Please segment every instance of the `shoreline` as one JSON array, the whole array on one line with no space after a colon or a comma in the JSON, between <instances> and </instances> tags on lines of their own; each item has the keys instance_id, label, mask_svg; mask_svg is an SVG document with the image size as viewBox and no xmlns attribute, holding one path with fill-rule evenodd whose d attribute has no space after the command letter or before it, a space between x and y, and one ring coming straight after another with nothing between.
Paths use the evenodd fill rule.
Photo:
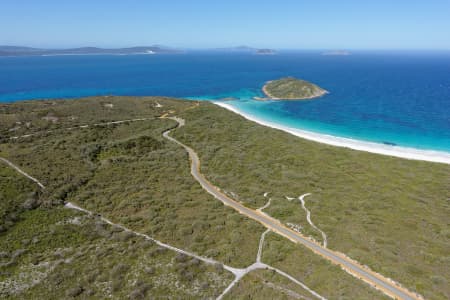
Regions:
<instances>
[{"instance_id":1,"label":"shoreline","mask_svg":"<svg viewBox=\"0 0 450 300\"><path fill-rule=\"evenodd\" d=\"M386 145L374 142L364 141L348 138L340 137L298 129L260 119L249 114L245 113L229 104L221 102L212 101L212 103L235 113L249 120L264 126L284 131L298 137L324 144L338 147L349 148L355 150L401 158L405 159L425 161L439 163L450 164L450 154L442 151L428 150L423 150L407 147Z\"/></svg>"}]
</instances>

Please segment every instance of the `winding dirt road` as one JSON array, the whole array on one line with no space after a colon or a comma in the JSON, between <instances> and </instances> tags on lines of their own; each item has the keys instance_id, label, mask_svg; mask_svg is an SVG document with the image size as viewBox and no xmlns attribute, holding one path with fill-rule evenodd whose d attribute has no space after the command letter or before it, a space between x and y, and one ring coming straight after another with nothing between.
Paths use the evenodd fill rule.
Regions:
<instances>
[{"instance_id":1,"label":"winding dirt road","mask_svg":"<svg viewBox=\"0 0 450 300\"><path fill-rule=\"evenodd\" d=\"M200 161L198 156L193 149L185 145L169 135L171 131L184 125L185 121L181 118L164 116L166 118L174 120L179 124L176 128L170 129L164 132L163 136L167 139L181 146L188 152L191 162L191 174L200 184L205 190L226 205L231 207L240 213L257 221L270 230L279 234L287 238L296 243L300 243L323 257L336 264L349 273L373 286L394 299L413 299L422 300L423 298L419 295L411 292L393 281L378 274L350 259L341 253L333 251L313 241L307 237L284 226L281 222L259 211L244 206L238 202L230 198L209 182L200 171ZM224 265L225 269L231 272L236 276L235 282L239 281L250 269L255 269L264 268L271 269L288 278L298 284L303 286L304 285L291 276L279 270L260 262L257 258L257 262L245 269L237 269ZM219 263L211 259L199 256L181 249L179 249L155 240L159 245L198 259L208 263ZM2 161L20 173L36 183L40 188L45 189L45 186L39 181L25 172L5 158L0 157L0 161ZM133 121L141 121L147 119L134 119L132 120L109 122L110 123L117 123ZM79 210L89 212L72 204L68 204L70 208ZM105 219L106 222L116 226L120 226ZM225 294L232 286L232 284L219 298ZM138 234L146 238L154 239L142 234ZM316 297L321 298L321 296L312 292ZM80 126L74 128L85 128L86 126ZM107 123L93 125L106 125ZM263 234L261 242L265 239Z\"/></svg>"},{"instance_id":2,"label":"winding dirt road","mask_svg":"<svg viewBox=\"0 0 450 300\"><path fill-rule=\"evenodd\" d=\"M200 184L202 188L226 205L231 207L240 213L260 223L267 228L287 238L296 243L300 243L333 263L338 265L343 269L354 276L362 280L391 297L395 299L422 300L421 296L411 292L390 279L386 278L379 274L372 271L368 268L350 259L344 255L324 247L303 235L288 228L277 220L256 210L246 207L240 203L232 199L223 193L216 187L208 181L200 171L200 161L198 156L193 149L185 145L169 135L172 130L184 126L185 122L183 119L175 117L164 117L178 122L178 127L166 131L162 134L165 138L181 146L188 152L191 163L191 174Z\"/></svg>"}]
</instances>

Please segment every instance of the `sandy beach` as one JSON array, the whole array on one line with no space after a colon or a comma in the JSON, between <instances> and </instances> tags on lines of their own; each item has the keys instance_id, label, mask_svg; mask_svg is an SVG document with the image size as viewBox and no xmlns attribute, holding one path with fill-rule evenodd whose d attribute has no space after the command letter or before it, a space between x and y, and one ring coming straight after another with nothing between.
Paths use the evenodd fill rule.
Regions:
<instances>
[{"instance_id":1,"label":"sandy beach","mask_svg":"<svg viewBox=\"0 0 450 300\"><path fill-rule=\"evenodd\" d=\"M440 163L450 164L450 153L430 150L423 150L412 148L397 146L386 145L378 143L363 141L352 139L311 132L274 123L263 120L245 113L227 103L219 102L212 102L215 104L242 116L247 119L261 125L281 130L289 133L301 138L329 145L348 148L361 151L413 160L419 160Z\"/></svg>"}]
</instances>

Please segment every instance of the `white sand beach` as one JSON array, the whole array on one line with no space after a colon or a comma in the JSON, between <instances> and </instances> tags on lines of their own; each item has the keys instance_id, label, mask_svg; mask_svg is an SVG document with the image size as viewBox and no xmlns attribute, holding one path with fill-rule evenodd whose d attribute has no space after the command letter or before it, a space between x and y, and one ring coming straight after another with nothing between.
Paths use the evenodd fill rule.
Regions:
<instances>
[{"instance_id":1,"label":"white sand beach","mask_svg":"<svg viewBox=\"0 0 450 300\"><path fill-rule=\"evenodd\" d=\"M329 145L348 148L361 151L402 158L414 160L418 160L441 163L450 164L450 153L430 150L423 150L412 148L388 145L372 142L363 141L347 138L339 137L307 131L278 124L266 121L242 112L228 103L218 102L212 102L215 104L240 115L249 120L257 123L261 125L281 130L302 138L313 141Z\"/></svg>"}]
</instances>

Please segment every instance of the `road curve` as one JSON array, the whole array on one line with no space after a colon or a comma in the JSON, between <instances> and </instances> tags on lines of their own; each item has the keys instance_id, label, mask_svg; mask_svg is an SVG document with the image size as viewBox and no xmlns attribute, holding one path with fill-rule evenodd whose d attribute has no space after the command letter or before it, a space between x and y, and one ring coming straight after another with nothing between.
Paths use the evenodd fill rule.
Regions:
<instances>
[{"instance_id":1,"label":"road curve","mask_svg":"<svg viewBox=\"0 0 450 300\"><path fill-rule=\"evenodd\" d=\"M175 117L165 117L174 120L178 122L178 127L166 130L163 134L165 138L181 146L188 152L191 163L191 174L200 184L205 190L226 205L231 207L240 213L257 221L267 228L287 238L296 243L300 243L323 257L336 264L341 266L345 271L362 280L391 297L395 299L415 300L424 299L419 295L415 294L396 284L393 281L378 274L339 253L326 248L319 244L309 239L301 234L290 229L285 226L277 220L267 215L247 207L232 199L223 193L216 187L208 181L200 171L200 161L198 156L193 149L185 145L169 135L171 131L184 125L185 121L183 119Z\"/></svg>"}]
</instances>

